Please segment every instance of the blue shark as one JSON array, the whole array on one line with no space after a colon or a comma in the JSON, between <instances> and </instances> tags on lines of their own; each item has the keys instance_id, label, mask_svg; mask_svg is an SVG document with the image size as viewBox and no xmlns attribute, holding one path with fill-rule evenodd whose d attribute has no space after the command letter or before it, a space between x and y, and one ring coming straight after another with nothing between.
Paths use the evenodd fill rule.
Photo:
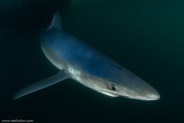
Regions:
<instances>
[{"instance_id":1,"label":"blue shark","mask_svg":"<svg viewBox=\"0 0 184 123\"><path fill-rule=\"evenodd\" d=\"M51 25L45 30L41 36L41 48L44 54L47 58L53 65L59 69L59 72L52 76L48 78L28 86L17 92L14 97L15 100L26 95L30 94L34 92L55 84L62 81L70 78L80 83L85 86L105 95L113 97L126 97L131 99L146 100L158 100L160 97L159 93L150 85L143 80L142 79L119 64L101 53L87 44L76 38L76 37L65 32L62 29L61 19L59 11L57 11L54 16L52 20Z\"/></svg>"}]
</instances>

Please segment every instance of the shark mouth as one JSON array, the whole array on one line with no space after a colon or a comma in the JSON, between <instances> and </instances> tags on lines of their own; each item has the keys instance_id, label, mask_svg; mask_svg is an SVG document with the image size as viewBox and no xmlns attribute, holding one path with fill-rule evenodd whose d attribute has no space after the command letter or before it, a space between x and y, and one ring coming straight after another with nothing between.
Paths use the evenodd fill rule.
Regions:
<instances>
[{"instance_id":1,"label":"shark mouth","mask_svg":"<svg viewBox=\"0 0 184 123\"><path fill-rule=\"evenodd\" d=\"M111 92L105 91L98 91L98 92L111 97L118 97L119 95Z\"/></svg>"}]
</instances>

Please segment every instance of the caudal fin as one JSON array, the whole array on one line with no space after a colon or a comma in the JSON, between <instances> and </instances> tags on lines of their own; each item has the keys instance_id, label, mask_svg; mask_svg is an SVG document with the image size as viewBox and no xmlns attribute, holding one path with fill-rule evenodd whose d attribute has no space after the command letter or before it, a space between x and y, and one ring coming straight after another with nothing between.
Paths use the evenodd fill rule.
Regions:
<instances>
[{"instance_id":1,"label":"caudal fin","mask_svg":"<svg viewBox=\"0 0 184 123\"><path fill-rule=\"evenodd\" d=\"M69 78L70 76L63 70L54 75L44 80L38 82L26 87L21 90L17 92L13 98L13 100L15 100L19 98L34 92L38 91L47 87L55 84L61 81Z\"/></svg>"}]
</instances>

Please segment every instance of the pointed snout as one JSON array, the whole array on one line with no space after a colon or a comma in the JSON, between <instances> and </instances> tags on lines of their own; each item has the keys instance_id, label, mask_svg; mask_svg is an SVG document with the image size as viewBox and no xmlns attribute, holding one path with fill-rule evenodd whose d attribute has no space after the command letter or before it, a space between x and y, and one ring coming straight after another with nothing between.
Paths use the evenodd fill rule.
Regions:
<instances>
[{"instance_id":1,"label":"pointed snout","mask_svg":"<svg viewBox=\"0 0 184 123\"><path fill-rule=\"evenodd\" d=\"M129 98L148 101L156 100L160 99L160 94L150 85L143 80L137 77L134 78L130 80L132 81L128 81L124 82L124 83L122 87L122 92L121 94Z\"/></svg>"},{"instance_id":2,"label":"pointed snout","mask_svg":"<svg viewBox=\"0 0 184 123\"><path fill-rule=\"evenodd\" d=\"M136 88L134 92L136 93L134 96L135 99L144 100L150 101L155 100L161 99L160 98L160 94L155 90L157 89L155 89L150 85L143 81L142 81L140 85L141 86L137 86L137 90Z\"/></svg>"},{"instance_id":3,"label":"pointed snout","mask_svg":"<svg viewBox=\"0 0 184 123\"><path fill-rule=\"evenodd\" d=\"M154 88L150 86L149 91L147 91L147 93L144 97L143 99L146 100L150 101L149 100L151 101L152 100L159 100L160 99L160 95Z\"/></svg>"}]
</instances>

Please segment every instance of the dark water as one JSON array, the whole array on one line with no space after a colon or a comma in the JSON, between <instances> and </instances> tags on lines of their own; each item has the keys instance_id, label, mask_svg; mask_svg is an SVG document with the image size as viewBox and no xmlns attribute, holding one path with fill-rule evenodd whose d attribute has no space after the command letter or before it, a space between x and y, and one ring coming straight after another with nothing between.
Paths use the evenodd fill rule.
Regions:
<instances>
[{"instance_id":1,"label":"dark water","mask_svg":"<svg viewBox=\"0 0 184 123\"><path fill-rule=\"evenodd\" d=\"M63 1L59 0L55 1L35 0L1 0L0 5L0 77L0 119L31 119L35 122L42 123L48 122L53 123L59 122L63 123L88 122L109 122L113 123L117 122L128 123L145 123L184 122L183 115L184 117L184 95L184 77L183 79L184 68L184 1L178 0L173 1L169 0L77 0ZM39 35L49 24L56 8L60 9L62 17L63 29L91 45L116 61L141 77L158 90L161 96L161 100L148 102L128 99L122 97L118 98L113 98L102 95L87 88L72 80L66 80L58 84L27 96L15 101L10 100L16 91L32 83L52 75L58 71L44 56L40 48Z\"/></svg>"}]
</instances>

